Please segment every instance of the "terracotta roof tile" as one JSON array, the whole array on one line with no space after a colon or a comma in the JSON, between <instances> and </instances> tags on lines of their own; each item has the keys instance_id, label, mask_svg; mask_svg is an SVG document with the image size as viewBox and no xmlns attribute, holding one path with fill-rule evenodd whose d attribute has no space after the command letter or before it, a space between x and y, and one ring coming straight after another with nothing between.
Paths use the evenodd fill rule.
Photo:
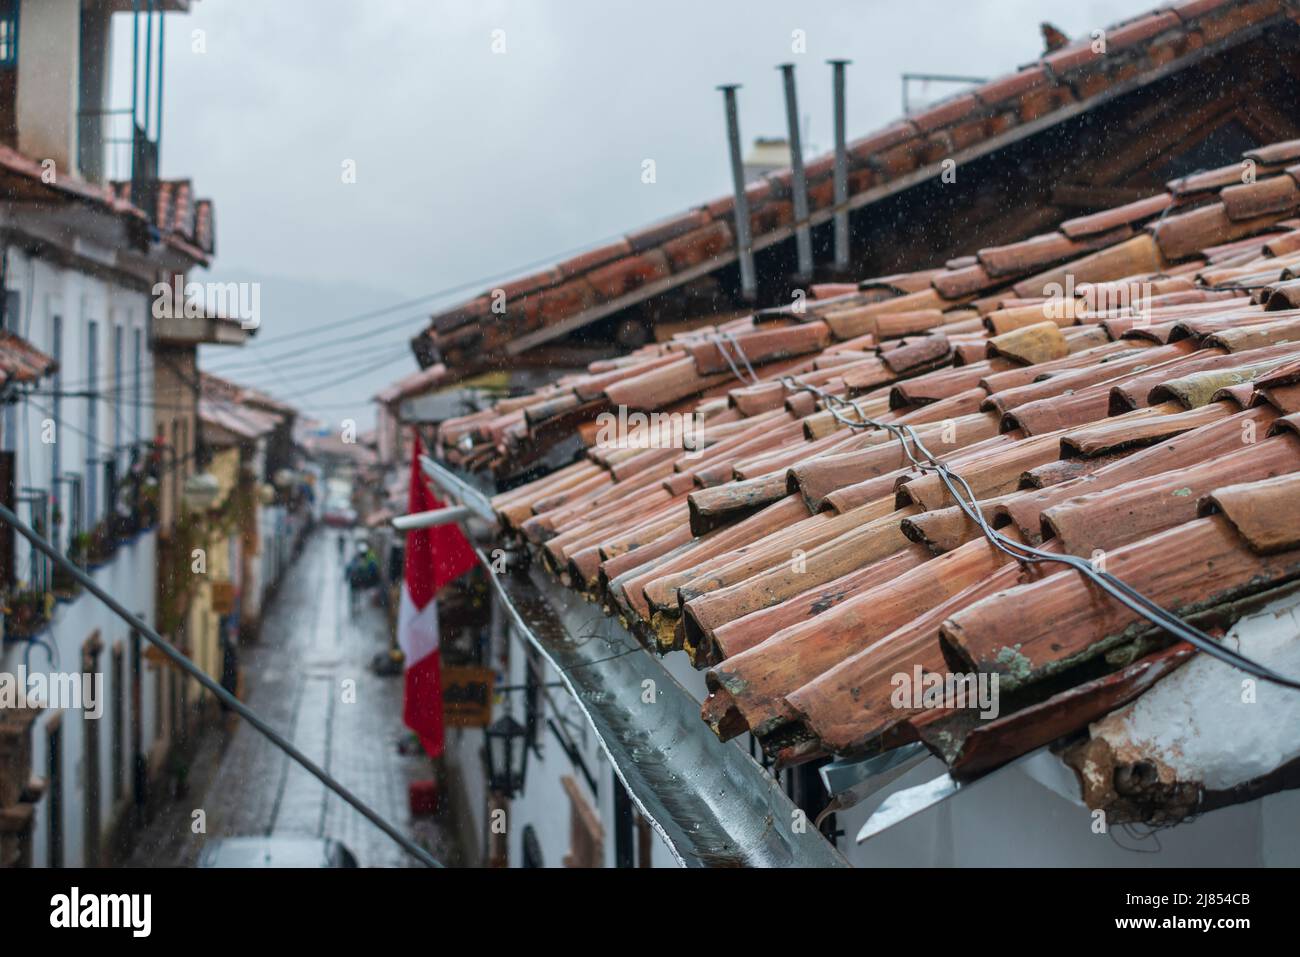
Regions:
<instances>
[{"instance_id":1,"label":"terracotta roof tile","mask_svg":"<svg viewBox=\"0 0 1300 957\"><path fill-rule=\"evenodd\" d=\"M58 363L22 338L11 332L0 330L0 386L11 382L30 383L58 371Z\"/></svg>"},{"instance_id":2,"label":"terracotta roof tile","mask_svg":"<svg viewBox=\"0 0 1300 957\"><path fill-rule=\"evenodd\" d=\"M1047 678L1068 666L1096 656L1128 640L1139 617L1125 606L1107 599L1073 570L1066 570L998 597L986 599L954 614L942 626L943 639L956 656L972 669L999 674L1004 692ZM1300 550L1290 548L1271 555L1257 554L1232 522L1217 516L1195 520L1106 553L1106 570L1169 610L1184 615L1250 594L1300 575Z\"/></svg>"},{"instance_id":3,"label":"terracotta roof tile","mask_svg":"<svg viewBox=\"0 0 1300 957\"><path fill-rule=\"evenodd\" d=\"M989 82L978 87L973 92L974 96L987 105L996 105L1021 96L1037 88L1052 83L1047 71L1043 66L1035 64L1024 68L1018 72Z\"/></svg>"},{"instance_id":4,"label":"terracotta roof tile","mask_svg":"<svg viewBox=\"0 0 1300 957\"><path fill-rule=\"evenodd\" d=\"M1106 29L1106 52L1094 52L1092 37L1085 37L1012 74L988 82L848 144L851 195L911 181L899 179L956 154L989 143L1023 125L1106 94L1114 84L1161 70L1205 43L1221 41L1283 13L1276 0L1155 10ZM516 336L591 315L614 299L631 303L677 285L714 264L720 269L733 250L733 200L726 195L506 285L511 298L524 297L524 322L503 326L479 308L447 311L433 319L431 335L415 342L426 363L441 351L454 378L480 370ZM982 251L978 264L965 263L930 281L938 291L939 303L996 289L994 279L1043 269L1078 255L1080 242L1116 252L1077 266L1089 281L1116 279L1137 272L1155 272L1210 246L1222 246L1272 225L1261 220L1295 206L1285 182L1243 184L1238 166L1187 177L1170 185L1174 192L1197 202L1234 183L1255 187L1227 194L1219 211L1171 214L1155 227L1159 247L1123 246L1132 229L1158 217L1172 200L1166 193L1114 210L1075 218L1039 242ZM793 223L789 170L783 169L747 186L752 231L758 240ZM820 212L833 204L832 158L825 154L807 162L810 208ZM1281 144L1251 152L1251 157L1269 169L1299 157L1295 148ZM1056 270L1025 279L1013 289L1019 297L1041 296L1044 285L1061 280ZM529 306L539 292L579 278L587 283ZM462 331L462 326L484 325L477 335ZM519 303L510 302L507 315L519 315ZM971 346L960 343L958 353L972 355Z\"/></svg>"},{"instance_id":5,"label":"terracotta roof tile","mask_svg":"<svg viewBox=\"0 0 1300 957\"><path fill-rule=\"evenodd\" d=\"M1245 220L1273 213L1288 212L1300 204L1300 188L1290 176L1284 175L1264 178L1252 183L1240 183L1224 188L1220 194L1228 217L1233 220Z\"/></svg>"},{"instance_id":6,"label":"terracotta roof tile","mask_svg":"<svg viewBox=\"0 0 1300 957\"><path fill-rule=\"evenodd\" d=\"M1234 475L1247 481L1217 488L1202 504L1202 514L1220 512L1226 516L1254 550L1260 553L1283 553L1300 548L1300 525L1290 520L1280 520L1281 515L1293 518L1300 513L1300 475L1294 467L1288 468L1278 465L1278 474L1252 481L1250 475Z\"/></svg>"},{"instance_id":7,"label":"terracotta roof tile","mask_svg":"<svg viewBox=\"0 0 1300 957\"><path fill-rule=\"evenodd\" d=\"M713 329L687 333L500 407L497 414L448 423L437 453L452 462L463 437L488 433L502 464L528 449L539 428L581 408L696 411L704 421L704 449L690 458L677 449L591 448L581 464L505 494L494 502L506 529L518 529L556 576L617 612L648 647L663 654L682 650L709 675L702 716L723 738L749 731L781 761L885 747L920 737L959 774L974 775L1066 734L1138 695L1188 656L1185 648L1161 653L1153 631L1074 572L1053 564L1024 568L990 545L937 477L921 472L888 432L848 430L810 395L789 393L777 376L804 377L848 401L840 414L907 424L977 496L983 517L1006 534L1052 552L1104 558L1105 568L1180 615L1212 610L1300 575L1300 535L1286 518L1300 508L1300 426L1278 414L1300 413L1300 372L1293 314L1267 311L1240 284L1268 299L1291 280L1260 234L1227 238L1264 203L1269 233L1291 235L1269 195L1290 193L1262 178L1258 190L1204 194L1210 225L1169 212L1152 231L1083 251L1061 232L1038 241L1069 251L1002 277L989 276L984 259L866 281L802 312L776 308L725 325L755 369L734 376ZM892 707L891 678L916 667L941 675L954 668L999 674L1010 712L992 724ZM1047 319L1053 303L1031 293L1065 277L1099 283ZM1169 203L1151 202L1097 221L1126 227L1160 216ZM996 307L983 316L964 301L973 283ZM1114 295L1144 282L1151 296L1139 303L1115 301ZM1171 238L1192 267L1167 274ZM1207 244L1223 247L1223 259L1208 267Z\"/></svg>"}]
</instances>

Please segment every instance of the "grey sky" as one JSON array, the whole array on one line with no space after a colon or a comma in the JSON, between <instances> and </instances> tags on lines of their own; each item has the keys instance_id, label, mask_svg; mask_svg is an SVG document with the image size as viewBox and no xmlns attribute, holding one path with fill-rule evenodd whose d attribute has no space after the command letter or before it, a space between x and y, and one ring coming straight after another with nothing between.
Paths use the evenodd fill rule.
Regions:
<instances>
[{"instance_id":1,"label":"grey sky","mask_svg":"<svg viewBox=\"0 0 1300 957\"><path fill-rule=\"evenodd\" d=\"M1050 20L1073 37L1146 10L1151 0L818 0L674 0L651 4L603 0L199 0L192 15L169 17L163 173L193 177L198 193L217 201L218 278L263 282L263 344L240 355L204 356L215 367L285 395L301 380L304 358L275 359L290 347L269 341L365 310L382 307L588 245L729 190L719 82L739 82L742 138L785 132L777 63L795 61L808 142L825 149L831 140L829 57L848 57L849 133L857 137L899 116L902 71L997 76L1031 60L1041 51L1039 21ZM318 406L330 416L416 366L405 356L374 372L294 399L306 410ZM391 353L419 328L429 306L407 311L413 321L358 345L352 371ZM319 386L334 367L324 360L302 387ZM807 53L791 54L791 32L805 30ZM657 183L641 182L642 160L655 160ZM357 183L342 183L343 161L356 161ZM506 53L492 53L492 31L505 31ZM192 52L194 30L205 30L206 53ZM357 330L394 325L401 312Z\"/></svg>"}]
</instances>

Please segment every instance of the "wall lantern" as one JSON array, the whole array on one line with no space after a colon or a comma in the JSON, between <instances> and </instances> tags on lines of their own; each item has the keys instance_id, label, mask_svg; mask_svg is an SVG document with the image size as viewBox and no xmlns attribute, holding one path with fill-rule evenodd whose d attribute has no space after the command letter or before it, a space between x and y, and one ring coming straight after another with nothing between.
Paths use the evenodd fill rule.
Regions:
<instances>
[{"instance_id":1,"label":"wall lantern","mask_svg":"<svg viewBox=\"0 0 1300 957\"><path fill-rule=\"evenodd\" d=\"M183 491L183 499L187 508L197 511L205 511L213 507L220 493L220 484L218 479L208 471L191 475L185 481Z\"/></svg>"},{"instance_id":2,"label":"wall lantern","mask_svg":"<svg viewBox=\"0 0 1300 957\"><path fill-rule=\"evenodd\" d=\"M489 790L508 798L512 798L522 791L527 761L527 749L528 736L526 728L507 713L490 725L486 730L488 773Z\"/></svg>"}]
</instances>

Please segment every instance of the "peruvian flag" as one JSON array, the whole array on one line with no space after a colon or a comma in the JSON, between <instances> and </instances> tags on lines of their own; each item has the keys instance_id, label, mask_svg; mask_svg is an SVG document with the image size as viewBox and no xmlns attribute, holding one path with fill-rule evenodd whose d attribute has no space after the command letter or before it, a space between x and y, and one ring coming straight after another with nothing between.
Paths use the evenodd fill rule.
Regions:
<instances>
[{"instance_id":1,"label":"peruvian flag","mask_svg":"<svg viewBox=\"0 0 1300 957\"><path fill-rule=\"evenodd\" d=\"M419 735L424 749L431 758L441 757L444 745L439 643L436 596L443 586L471 569L478 559L469 542L455 523L408 532L405 547L404 580L398 616L398 641L405 657L404 724ZM413 444L408 504L408 513L424 512L445 507L434 495L426 483L419 465L421 446L417 432Z\"/></svg>"}]
</instances>

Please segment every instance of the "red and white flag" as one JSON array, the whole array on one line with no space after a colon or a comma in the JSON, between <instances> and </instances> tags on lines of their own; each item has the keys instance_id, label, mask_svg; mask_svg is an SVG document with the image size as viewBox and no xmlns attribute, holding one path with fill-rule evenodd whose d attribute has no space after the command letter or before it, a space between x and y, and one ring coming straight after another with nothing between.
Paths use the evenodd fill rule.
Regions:
<instances>
[{"instance_id":1,"label":"red and white flag","mask_svg":"<svg viewBox=\"0 0 1300 957\"><path fill-rule=\"evenodd\" d=\"M473 548L455 523L412 531L406 536L404 578L398 617L398 642L405 656L404 723L419 736L425 750L432 759L441 756L444 744L438 624L436 594L448 583L471 569L478 560ZM407 513L423 512L445 507L430 490L419 466L421 447L418 434L414 438Z\"/></svg>"}]
</instances>

